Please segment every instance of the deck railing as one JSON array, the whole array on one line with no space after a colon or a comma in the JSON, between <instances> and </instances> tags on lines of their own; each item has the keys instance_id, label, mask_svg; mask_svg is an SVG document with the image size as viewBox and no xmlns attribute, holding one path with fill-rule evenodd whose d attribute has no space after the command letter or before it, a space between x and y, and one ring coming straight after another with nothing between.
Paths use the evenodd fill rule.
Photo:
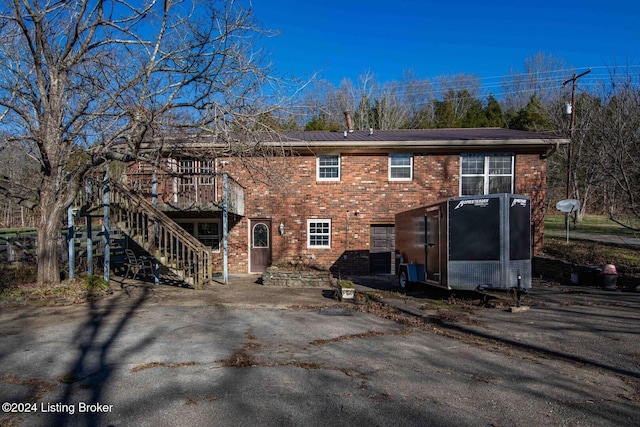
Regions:
<instances>
[{"instance_id":1,"label":"deck railing","mask_svg":"<svg viewBox=\"0 0 640 427\"><path fill-rule=\"evenodd\" d=\"M156 183L158 207L164 211L220 211L222 207L222 199L224 192L220 175L200 173L173 175L158 173L156 177ZM148 200L152 200L153 173L138 172L136 173L127 173L126 178L128 188ZM236 181L229 177L229 185L227 197L228 203L228 212L244 216L244 188Z\"/></svg>"}]
</instances>

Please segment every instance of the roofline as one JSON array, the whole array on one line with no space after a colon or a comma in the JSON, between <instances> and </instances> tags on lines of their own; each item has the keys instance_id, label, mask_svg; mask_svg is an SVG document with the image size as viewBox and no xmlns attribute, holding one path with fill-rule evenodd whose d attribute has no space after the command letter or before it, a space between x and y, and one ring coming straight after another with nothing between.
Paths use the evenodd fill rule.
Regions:
<instances>
[{"instance_id":1,"label":"roofline","mask_svg":"<svg viewBox=\"0 0 640 427\"><path fill-rule=\"evenodd\" d=\"M295 141L291 140L281 141L263 141L258 144L268 148L281 148L298 152L325 152L329 151L352 152L405 152L409 150L414 152L431 151L456 151L462 149L471 149L476 151L480 149L491 149L548 150L563 145L569 144L571 140L564 138L539 139L479 139L439 140L419 141L415 140L405 141L351 141L347 139L343 141ZM202 149L206 150L217 149L222 150L229 147L229 144L192 142L187 146L191 149ZM165 149L169 150L174 147L184 147L183 142L177 143L165 141Z\"/></svg>"},{"instance_id":2,"label":"roofline","mask_svg":"<svg viewBox=\"0 0 640 427\"><path fill-rule=\"evenodd\" d=\"M168 152L185 149L195 150L229 152L233 145L237 143L239 147L245 146L250 151L257 146L267 148L294 152L300 154L312 154L320 152L364 153L399 152L445 152L454 153L463 150L475 151L488 150L512 150L520 152L537 152L541 154L557 150L560 146L569 144L570 140L564 137L547 134L513 130L512 135L492 135L487 132L504 130L499 128L479 128L477 136L473 134L474 129L448 129L428 130L424 138L418 137L410 130L405 132L411 139L402 139L402 131L377 131L376 136L380 137L383 132L389 132L389 138L371 139L372 135L363 131L349 132L328 132L310 131L306 136L304 132L285 132L281 134L253 135L258 137L245 141L233 138L224 142L213 137L200 134L166 135L159 140L163 150ZM142 145L148 147L157 142L149 141ZM451 135L451 131L460 131L460 136ZM317 140L318 134L323 136Z\"/></svg>"},{"instance_id":3,"label":"roofline","mask_svg":"<svg viewBox=\"0 0 640 427\"><path fill-rule=\"evenodd\" d=\"M395 141L374 141L350 140L346 137L344 140L316 141L293 140L277 141L265 141L261 142L265 146L298 148L315 147L321 148L329 146L344 148L354 147L377 148L418 147L436 147L499 146L509 145L518 146L530 146L535 145L546 146L560 144L569 144L570 140L565 138L552 138L528 139L458 139L436 140L417 140Z\"/></svg>"}]
</instances>

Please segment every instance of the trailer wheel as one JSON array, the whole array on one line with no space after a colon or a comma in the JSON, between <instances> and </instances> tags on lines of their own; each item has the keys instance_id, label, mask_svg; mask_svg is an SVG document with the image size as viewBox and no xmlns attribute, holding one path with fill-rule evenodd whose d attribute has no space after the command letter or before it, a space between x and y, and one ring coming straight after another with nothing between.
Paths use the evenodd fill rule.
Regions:
<instances>
[{"instance_id":1,"label":"trailer wheel","mask_svg":"<svg viewBox=\"0 0 640 427\"><path fill-rule=\"evenodd\" d=\"M408 290L410 283L408 277L407 270L403 268L400 272L399 276L398 283L401 289L405 291Z\"/></svg>"}]
</instances>

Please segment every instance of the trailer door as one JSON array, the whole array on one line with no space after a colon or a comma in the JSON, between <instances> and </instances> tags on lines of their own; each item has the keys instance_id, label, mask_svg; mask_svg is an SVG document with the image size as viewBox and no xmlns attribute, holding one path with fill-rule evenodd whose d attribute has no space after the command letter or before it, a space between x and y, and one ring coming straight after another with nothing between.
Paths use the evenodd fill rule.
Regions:
<instances>
[{"instance_id":1,"label":"trailer door","mask_svg":"<svg viewBox=\"0 0 640 427\"><path fill-rule=\"evenodd\" d=\"M426 279L440 283L441 273L440 227L441 215L441 210L439 206L435 208L427 211L425 218L426 224L425 246L426 272Z\"/></svg>"}]
</instances>

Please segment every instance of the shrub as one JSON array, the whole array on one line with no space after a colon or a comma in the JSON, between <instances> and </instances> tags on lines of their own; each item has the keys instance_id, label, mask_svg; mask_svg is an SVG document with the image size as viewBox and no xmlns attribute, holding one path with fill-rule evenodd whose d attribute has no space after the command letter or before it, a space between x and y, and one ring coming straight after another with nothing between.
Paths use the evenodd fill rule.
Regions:
<instances>
[{"instance_id":1,"label":"shrub","mask_svg":"<svg viewBox=\"0 0 640 427\"><path fill-rule=\"evenodd\" d=\"M87 291L106 291L110 288L108 283L100 276L91 275L84 278L84 285Z\"/></svg>"},{"instance_id":2,"label":"shrub","mask_svg":"<svg viewBox=\"0 0 640 427\"><path fill-rule=\"evenodd\" d=\"M0 285L2 288L25 284L32 283L37 281L37 271L35 266L31 265L0 265Z\"/></svg>"},{"instance_id":3,"label":"shrub","mask_svg":"<svg viewBox=\"0 0 640 427\"><path fill-rule=\"evenodd\" d=\"M340 287L345 288L353 288L355 287L354 283L350 280L339 280L338 283Z\"/></svg>"}]
</instances>

